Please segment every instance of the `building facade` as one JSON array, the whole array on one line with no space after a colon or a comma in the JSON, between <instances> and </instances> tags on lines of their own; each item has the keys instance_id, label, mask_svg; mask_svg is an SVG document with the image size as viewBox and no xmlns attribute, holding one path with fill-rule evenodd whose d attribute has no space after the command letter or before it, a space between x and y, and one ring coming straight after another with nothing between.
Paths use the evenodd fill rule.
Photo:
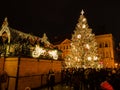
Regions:
<instances>
[{"instance_id":1,"label":"building facade","mask_svg":"<svg viewBox=\"0 0 120 90\"><path fill-rule=\"evenodd\" d=\"M112 68L115 67L115 61L114 48L114 43L112 34L103 34L105 35L100 35L96 36L96 40L98 44L99 49L98 47L99 54L101 55L101 60L103 63L104 67Z\"/></svg>"},{"instance_id":2,"label":"building facade","mask_svg":"<svg viewBox=\"0 0 120 90\"><path fill-rule=\"evenodd\" d=\"M115 61L114 48L114 43L112 34L106 34L102 35L98 35L95 37L98 44L98 53L100 54L101 58L101 63L103 63L104 68L114 68L115 67L115 63L114 59ZM58 49L62 51L62 58L64 59L65 56L69 54L69 50L71 47L70 46L71 40L67 39L64 40L64 41L59 44L55 45Z\"/></svg>"}]
</instances>

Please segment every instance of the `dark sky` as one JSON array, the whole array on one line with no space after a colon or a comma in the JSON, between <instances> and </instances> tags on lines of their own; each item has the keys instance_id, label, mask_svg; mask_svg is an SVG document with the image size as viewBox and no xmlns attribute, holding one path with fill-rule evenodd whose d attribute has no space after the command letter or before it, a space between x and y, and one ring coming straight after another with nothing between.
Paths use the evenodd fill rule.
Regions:
<instances>
[{"instance_id":1,"label":"dark sky","mask_svg":"<svg viewBox=\"0 0 120 90\"><path fill-rule=\"evenodd\" d=\"M120 39L120 5L119 0L4 0L0 1L0 25L2 25L2 23L5 17L8 17L9 26L12 28L28 33L31 33L38 36L42 37L43 33L46 33L48 37L51 42L55 41L63 40L65 38L70 38L72 33L73 33L75 26L80 15L82 8L85 12L84 16L85 15L88 21L89 27L91 27L93 29L93 33L95 33L97 35L101 34L112 33L115 40L116 41L118 42Z\"/></svg>"}]
</instances>

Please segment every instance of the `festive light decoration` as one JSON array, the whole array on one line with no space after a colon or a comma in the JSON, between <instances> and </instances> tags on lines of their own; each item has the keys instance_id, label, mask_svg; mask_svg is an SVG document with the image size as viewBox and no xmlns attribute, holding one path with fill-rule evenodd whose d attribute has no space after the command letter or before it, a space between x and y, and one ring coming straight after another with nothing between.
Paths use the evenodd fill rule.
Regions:
<instances>
[{"instance_id":1,"label":"festive light decoration","mask_svg":"<svg viewBox=\"0 0 120 90\"><path fill-rule=\"evenodd\" d=\"M46 33L44 33L42 39L41 37L41 42L47 44L45 45L49 47L50 46L50 42L48 40L48 36L47 38Z\"/></svg>"},{"instance_id":2,"label":"festive light decoration","mask_svg":"<svg viewBox=\"0 0 120 90\"><path fill-rule=\"evenodd\" d=\"M51 50L48 52L50 57L51 57L55 60L59 59L58 58L58 56L57 52L58 54L57 50Z\"/></svg>"},{"instance_id":3,"label":"festive light decoration","mask_svg":"<svg viewBox=\"0 0 120 90\"><path fill-rule=\"evenodd\" d=\"M40 47L39 45L36 45L34 51L32 52L32 56L35 58L39 58L41 56L52 58L52 59L57 60L58 58L58 51L53 49L52 50L47 48ZM49 43L48 38L44 32L42 39L41 37L41 42L45 44L45 46L49 47L50 45L50 41Z\"/></svg>"},{"instance_id":4,"label":"festive light decoration","mask_svg":"<svg viewBox=\"0 0 120 90\"><path fill-rule=\"evenodd\" d=\"M91 61L93 59L90 57L88 57L88 61Z\"/></svg>"},{"instance_id":5,"label":"festive light decoration","mask_svg":"<svg viewBox=\"0 0 120 90\"><path fill-rule=\"evenodd\" d=\"M7 34L4 36L8 38L8 44L11 44L10 43L10 37L11 39L10 35L10 31L8 27L8 24L7 17L6 17L3 22L1 31L0 32L0 36L2 36L4 32ZM8 55L9 53L9 47L10 49L9 45L6 46L6 52L5 50L6 53L4 54Z\"/></svg>"},{"instance_id":6,"label":"festive light decoration","mask_svg":"<svg viewBox=\"0 0 120 90\"><path fill-rule=\"evenodd\" d=\"M87 21L87 20L84 15L84 11L82 9L80 17L78 20L78 22L74 31L74 34L72 35L71 44L70 43L71 47L70 52L65 58L66 69L67 68L77 68L75 67L80 68L98 68L102 67L99 61L100 59L99 55L98 54L97 47L98 49L97 44L95 40L95 36L96 35L92 34L92 30L93 29L89 28Z\"/></svg>"},{"instance_id":7,"label":"festive light decoration","mask_svg":"<svg viewBox=\"0 0 120 90\"><path fill-rule=\"evenodd\" d=\"M36 45L35 49L32 53L32 55L35 59L36 58L40 57L40 55L45 55L43 54L47 51L43 50L45 49L41 47L37 45Z\"/></svg>"},{"instance_id":8,"label":"festive light decoration","mask_svg":"<svg viewBox=\"0 0 120 90\"><path fill-rule=\"evenodd\" d=\"M86 26L84 23L82 26L83 30Z\"/></svg>"},{"instance_id":9,"label":"festive light decoration","mask_svg":"<svg viewBox=\"0 0 120 90\"><path fill-rule=\"evenodd\" d=\"M0 48L0 56L17 56L32 57L37 58L52 59L57 60L61 54L59 50L55 49L54 48L52 44L48 41L48 37L47 37L46 33L44 33L42 38L40 38L40 37L29 34L13 29L8 26L8 22L6 17L3 22L2 27L0 33L0 41L1 39Z\"/></svg>"},{"instance_id":10,"label":"festive light decoration","mask_svg":"<svg viewBox=\"0 0 120 90\"><path fill-rule=\"evenodd\" d=\"M36 45L36 46L33 52L32 51L32 55L34 58L38 58L42 55L48 57L48 56L53 59L56 60L58 59L58 51L56 50L48 50L39 46L40 45Z\"/></svg>"},{"instance_id":11,"label":"festive light decoration","mask_svg":"<svg viewBox=\"0 0 120 90\"><path fill-rule=\"evenodd\" d=\"M82 37L81 36L80 33L77 37L78 39Z\"/></svg>"}]
</instances>

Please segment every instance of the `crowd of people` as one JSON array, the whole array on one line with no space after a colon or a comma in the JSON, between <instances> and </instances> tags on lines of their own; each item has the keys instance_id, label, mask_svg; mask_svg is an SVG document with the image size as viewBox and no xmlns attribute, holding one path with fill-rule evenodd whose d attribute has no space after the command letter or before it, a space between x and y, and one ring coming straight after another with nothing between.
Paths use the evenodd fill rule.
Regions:
<instances>
[{"instance_id":1,"label":"crowd of people","mask_svg":"<svg viewBox=\"0 0 120 90\"><path fill-rule=\"evenodd\" d=\"M120 90L119 85L120 87L120 69L118 68L113 68L115 69L109 68L98 69L86 68L88 69L80 68L68 68L64 70L62 70L62 80L61 84L64 85L69 86L74 88L74 90Z\"/></svg>"},{"instance_id":2,"label":"crowd of people","mask_svg":"<svg viewBox=\"0 0 120 90\"><path fill-rule=\"evenodd\" d=\"M120 87L120 68L104 68L100 69L86 68L88 69L80 68L66 68L68 69L63 69L61 72L61 85L70 86L68 87L74 88L71 90L120 90L119 85ZM55 74L53 70L50 70L48 74L47 80L48 84L48 90L54 90L55 80ZM0 90L6 90L6 84L8 77L7 73L5 71L0 73Z\"/></svg>"}]
</instances>

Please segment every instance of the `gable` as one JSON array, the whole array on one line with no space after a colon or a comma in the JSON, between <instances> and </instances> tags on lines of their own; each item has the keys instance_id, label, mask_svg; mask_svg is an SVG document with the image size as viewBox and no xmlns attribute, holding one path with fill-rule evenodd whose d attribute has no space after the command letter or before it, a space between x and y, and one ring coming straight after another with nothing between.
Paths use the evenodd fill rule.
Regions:
<instances>
[{"instance_id":1,"label":"gable","mask_svg":"<svg viewBox=\"0 0 120 90\"><path fill-rule=\"evenodd\" d=\"M66 39L60 44L67 44L71 42L71 40L67 39Z\"/></svg>"}]
</instances>

